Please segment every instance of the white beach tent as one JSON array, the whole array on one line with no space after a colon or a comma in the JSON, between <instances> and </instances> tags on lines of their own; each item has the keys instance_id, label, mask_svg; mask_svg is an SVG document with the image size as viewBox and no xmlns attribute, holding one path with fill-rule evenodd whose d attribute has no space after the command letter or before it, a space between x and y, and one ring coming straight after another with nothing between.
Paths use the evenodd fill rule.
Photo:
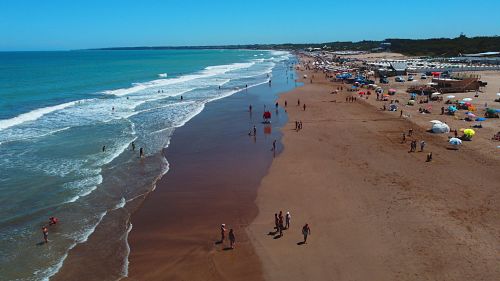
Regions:
<instances>
[{"instance_id":1,"label":"white beach tent","mask_svg":"<svg viewBox=\"0 0 500 281\"><path fill-rule=\"evenodd\" d=\"M434 125L433 123L432 129L431 129L433 133L449 133L450 131L450 129L448 125L444 123L435 123Z\"/></svg>"}]
</instances>

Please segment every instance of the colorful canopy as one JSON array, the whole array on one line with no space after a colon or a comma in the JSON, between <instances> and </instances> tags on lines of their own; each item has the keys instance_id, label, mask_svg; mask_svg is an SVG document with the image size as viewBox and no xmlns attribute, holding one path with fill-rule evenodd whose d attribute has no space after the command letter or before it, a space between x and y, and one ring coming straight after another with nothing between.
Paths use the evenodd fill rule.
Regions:
<instances>
[{"instance_id":1,"label":"colorful canopy","mask_svg":"<svg viewBox=\"0 0 500 281\"><path fill-rule=\"evenodd\" d=\"M475 131L471 129L465 129L464 131L464 135L465 135L470 138L471 137L475 135Z\"/></svg>"}]
</instances>

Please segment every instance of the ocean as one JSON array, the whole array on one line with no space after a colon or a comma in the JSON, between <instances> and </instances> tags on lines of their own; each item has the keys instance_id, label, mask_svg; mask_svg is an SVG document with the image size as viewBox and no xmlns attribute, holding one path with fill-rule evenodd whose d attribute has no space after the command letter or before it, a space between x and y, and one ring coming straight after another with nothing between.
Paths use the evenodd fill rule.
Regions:
<instances>
[{"instance_id":1,"label":"ocean","mask_svg":"<svg viewBox=\"0 0 500 281\"><path fill-rule=\"evenodd\" d=\"M272 70L278 67L287 67L292 55L286 52L243 50L139 50L131 51L4 52L0 53L0 161L0 280L47 280L58 272L71 249L91 238L94 231L112 213L119 213L121 218L112 229L119 229L114 247L118 249L121 261L120 276L127 275L128 253L127 235L132 227L127 219L130 215L127 204L153 190L157 179L169 171L169 162L160 152L167 147L173 132L202 111L207 103L232 95L244 89L267 83L272 77ZM49 228L49 243L44 245L41 229L52 215L60 219L60 223ZM144 148L145 158L139 158L139 148Z\"/></svg>"}]
</instances>

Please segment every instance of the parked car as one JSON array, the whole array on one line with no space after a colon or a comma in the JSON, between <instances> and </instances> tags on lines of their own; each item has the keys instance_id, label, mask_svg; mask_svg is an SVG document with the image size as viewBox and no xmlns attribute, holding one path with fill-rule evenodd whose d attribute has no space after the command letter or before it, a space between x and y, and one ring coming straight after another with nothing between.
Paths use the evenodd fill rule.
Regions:
<instances>
[{"instance_id":1,"label":"parked car","mask_svg":"<svg viewBox=\"0 0 500 281\"><path fill-rule=\"evenodd\" d=\"M396 82L405 82L405 79L403 77L399 76L398 75L395 79Z\"/></svg>"},{"instance_id":2,"label":"parked car","mask_svg":"<svg viewBox=\"0 0 500 281\"><path fill-rule=\"evenodd\" d=\"M422 74L420 78L423 80L427 79L427 75L426 74Z\"/></svg>"},{"instance_id":3,"label":"parked car","mask_svg":"<svg viewBox=\"0 0 500 281\"><path fill-rule=\"evenodd\" d=\"M380 78L379 82L383 84L388 84L389 83L389 79L388 81L387 77L383 77L381 78Z\"/></svg>"},{"instance_id":4,"label":"parked car","mask_svg":"<svg viewBox=\"0 0 500 281\"><path fill-rule=\"evenodd\" d=\"M415 78L411 75L408 76L408 81L413 81L414 79Z\"/></svg>"}]
</instances>

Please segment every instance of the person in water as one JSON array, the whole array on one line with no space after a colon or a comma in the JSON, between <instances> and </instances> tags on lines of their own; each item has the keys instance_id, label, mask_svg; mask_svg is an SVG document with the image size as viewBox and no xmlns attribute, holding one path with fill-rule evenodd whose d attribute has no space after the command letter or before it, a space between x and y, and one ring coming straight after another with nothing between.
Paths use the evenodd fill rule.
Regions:
<instances>
[{"instance_id":1,"label":"person in water","mask_svg":"<svg viewBox=\"0 0 500 281\"><path fill-rule=\"evenodd\" d=\"M135 151L135 143L136 142L132 141L131 146L132 146L132 150Z\"/></svg>"},{"instance_id":2,"label":"person in water","mask_svg":"<svg viewBox=\"0 0 500 281\"><path fill-rule=\"evenodd\" d=\"M140 157L143 158L144 156L144 150L141 146L139 153L140 151Z\"/></svg>"},{"instance_id":3,"label":"person in water","mask_svg":"<svg viewBox=\"0 0 500 281\"><path fill-rule=\"evenodd\" d=\"M106 148L105 144L102 148L102 152L105 152Z\"/></svg>"},{"instance_id":4,"label":"person in water","mask_svg":"<svg viewBox=\"0 0 500 281\"><path fill-rule=\"evenodd\" d=\"M256 136L256 134L257 130L255 124L253 127L253 135Z\"/></svg>"},{"instance_id":5,"label":"person in water","mask_svg":"<svg viewBox=\"0 0 500 281\"><path fill-rule=\"evenodd\" d=\"M58 219L55 217L50 217L49 220L49 226L54 225L58 223Z\"/></svg>"},{"instance_id":6,"label":"person in water","mask_svg":"<svg viewBox=\"0 0 500 281\"><path fill-rule=\"evenodd\" d=\"M44 242L47 243L48 243L48 228L45 226L43 226L42 229L43 236L44 238Z\"/></svg>"},{"instance_id":7,"label":"person in water","mask_svg":"<svg viewBox=\"0 0 500 281\"><path fill-rule=\"evenodd\" d=\"M180 99L183 100L183 96L181 94Z\"/></svg>"}]
</instances>

